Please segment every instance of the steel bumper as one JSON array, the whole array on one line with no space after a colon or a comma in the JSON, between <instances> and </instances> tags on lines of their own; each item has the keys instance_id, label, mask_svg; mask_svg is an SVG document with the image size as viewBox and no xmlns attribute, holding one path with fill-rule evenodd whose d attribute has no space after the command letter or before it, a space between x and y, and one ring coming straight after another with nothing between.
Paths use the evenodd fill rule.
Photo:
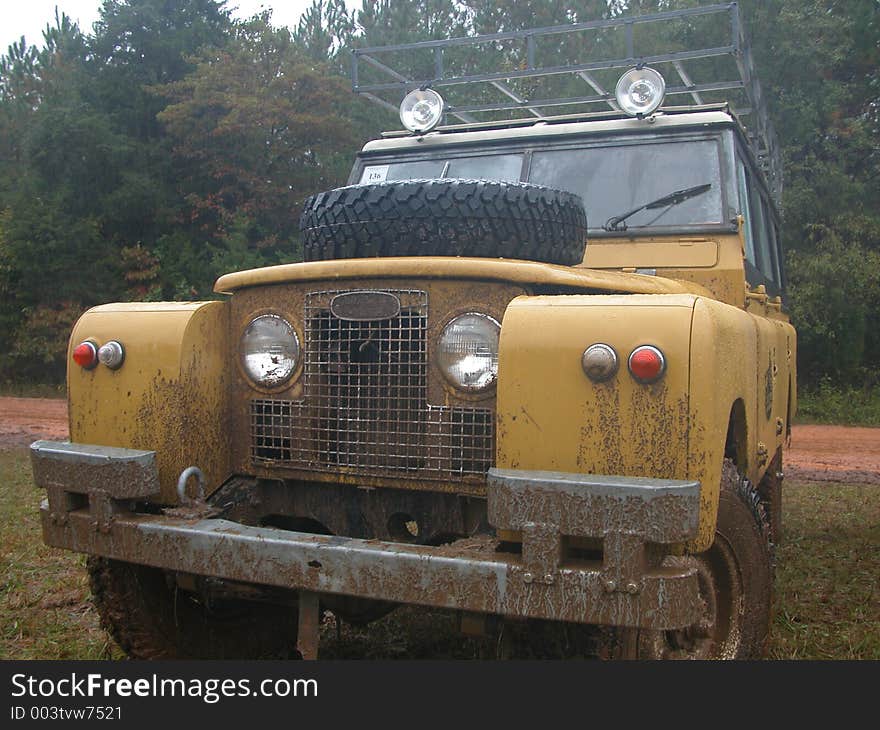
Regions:
<instances>
[{"instance_id":1,"label":"steel bumper","mask_svg":"<svg viewBox=\"0 0 880 730\"><path fill-rule=\"evenodd\" d=\"M80 552L181 572L318 593L331 593L506 616L661 629L689 626L700 618L697 576L693 568L662 565L652 545L681 543L696 533L699 509L699 483L492 469L488 481L488 515L495 528L522 532L522 554L494 552L494 542L467 541L434 547L310 534L244 525L222 519L194 519L131 512L132 500L158 489L152 452L38 441L30 447L36 482L49 492L40 509L45 543ZM569 558L564 547L569 537L590 537L602 540L602 560L589 561Z\"/></svg>"}]
</instances>

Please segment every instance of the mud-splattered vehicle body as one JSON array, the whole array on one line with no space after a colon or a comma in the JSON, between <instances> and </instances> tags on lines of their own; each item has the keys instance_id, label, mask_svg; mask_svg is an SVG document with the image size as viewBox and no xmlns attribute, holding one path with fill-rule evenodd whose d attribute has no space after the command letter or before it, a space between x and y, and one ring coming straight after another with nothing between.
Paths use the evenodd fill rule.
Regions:
<instances>
[{"instance_id":1,"label":"mud-splattered vehicle body","mask_svg":"<svg viewBox=\"0 0 880 730\"><path fill-rule=\"evenodd\" d=\"M773 540L779 537L782 450L795 406L795 334L783 310L778 215L754 142L773 138L766 125L753 140L726 104L698 104L702 92L676 64L693 105L627 114L620 110L496 123L475 123L465 107L448 109L462 124L390 135L366 145L354 164L349 187L313 197L302 217L307 262L225 275L215 285L222 302L100 305L82 316L70 338L70 443L38 442L31 447L36 481L48 491L41 514L46 543L89 554L92 585L102 618L126 651L138 657L283 654L297 644L304 657L316 655L321 609L358 623L379 617L399 603L457 609L472 625L543 621L602 627L601 651L612 656L756 656L763 650L769 628ZM733 5L715 7L733 19L732 56L749 68ZM587 100L617 105L585 67L573 68L598 93ZM634 63L630 85L644 82L642 64ZM450 41L426 44L435 59ZM426 85L394 78L405 91ZM760 100L751 77L740 86ZM487 81L514 98L508 82ZM374 63L379 48L358 57Z\"/></svg>"}]
</instances>

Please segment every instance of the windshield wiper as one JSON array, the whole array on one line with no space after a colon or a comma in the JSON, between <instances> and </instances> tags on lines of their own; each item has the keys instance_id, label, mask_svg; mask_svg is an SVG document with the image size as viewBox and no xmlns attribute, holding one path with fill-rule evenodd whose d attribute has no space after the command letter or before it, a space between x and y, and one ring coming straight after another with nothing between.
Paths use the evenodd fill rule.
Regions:
<instances>
[{"instance_id":1,"label":"windshield wiper","mask_svg":"<svg viewBox=\"0 0 880 730\"><path fill-rule=\"evenodd\" d=\"M624 231L628 229L624 221L640 211L674 206L706 192L713 186L710 182L689 188L676 191L620 215L608 219L602 228L606 231Z\"/></svg>"}]
</instances>

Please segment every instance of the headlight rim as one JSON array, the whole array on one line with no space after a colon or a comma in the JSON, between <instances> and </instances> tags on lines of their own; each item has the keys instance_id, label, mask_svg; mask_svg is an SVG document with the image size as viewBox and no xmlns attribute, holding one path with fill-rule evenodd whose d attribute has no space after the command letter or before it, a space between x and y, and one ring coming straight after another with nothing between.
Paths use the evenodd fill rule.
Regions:
<instances>
[{"instance_id":1,"label":"headlight rim","mask_svg":"<svg viewBox=\"0 0 880 730\"><path fill-rule=\"evenodd\" d=\"M434 342L434 353L432 358L434 366L438 370L443 388L458 400L469 401L481 401L495 397L497 392L498 374L497 370L491 383L480 389L467 389L452 380L446 373L440 361L440 344L442 337L449 325L459 318L470 315L485 319L494 324L497 329L499 337L499 351L500 347L501 321L494 314L476 309L470 307L450 312L437 330L438 333Z\"/></svg>"},{"instance_id":2,"label":"headlight rim","mask_svg":"<svg viewBox=\"0 0 880 730\"><path fill-rule=\"evenodd\" d=\"M305 358L304 353L304 340L303 335L294 318L287 313L276 309L266 308L250 312L240 323L235 359L239 372L249 387L261 393L270 394L276 394L288 390L296 385L300 379L303 371ZM295 366L288 378L279 384L271 386L263 384L253 379L245 367L242 346L244 335L250 325L257 319L266 316L274 316L286 323L291 329L297 344L298 356Z\"/></svg>"},{"instance_id":3,"label":"headlight rim","mask_svg":"<svg viewBox=\"0 0 880 730\"><path fill-rule=\"evenodd\" d=\"M637 65L627 70L619 77L615 87L615 102L622 112L633 118L646 118L658 111L665 101L667 87L665 77L656 69L648 65ZM657 83L658 93L652 103L643 109L627 108L626 95L626 87L628 83L630 87L636 82L631 77L640 74L645 74L650 81Z\"/></svg>"},{"instance_id":4,"label":"headlight rim","mask_svg":"<svg viewBox=\"0 0 880 730\"><path fill-rule=\"evenodd\" d=\"M446 107L445 99L435 90L430 88L418 88L412 90L405 95L399 107L399 118L405 129L415 135L423 135L429 133L441 123ZM407 115L411 113L415 105L421 101L425 101L430 99L437 102L439 109L436 118L424 124L409 123ZM417 101L411 102L414 98Z\"/></svg>"}]
</instances>

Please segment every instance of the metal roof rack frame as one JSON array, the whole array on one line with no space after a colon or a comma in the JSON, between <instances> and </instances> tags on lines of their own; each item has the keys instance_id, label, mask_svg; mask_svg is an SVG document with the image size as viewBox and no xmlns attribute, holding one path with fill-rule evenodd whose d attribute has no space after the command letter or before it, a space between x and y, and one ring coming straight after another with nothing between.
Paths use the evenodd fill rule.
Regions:
<instances>
[{"instance_id":1,"label":"metal roof rack frame","mask_svg":"<svg viewBox=\"0 0 880 730\"><path fill-rule=\"evenodd\" d=\"M593 72L664 63L672 64L679 78L679 85L667 85L666 96L689 95L695 107L705 104L701 95L711 92L741 90L746 103L731 107L731 112L740 121L752 151L763 171L777 205L782 201L782 169L778 141L768 113L736 2L732 2L637 16L618 17L588 22L508 32L377 47L358 48L352 51L352 90L395 114L399 108L382 96L392 94L401 99L408 92L418 88L458 87L478 84L491 86L502 98L488 103L447 105L446 113L469 125L479 125L478 115L490 112L527 112L533 121L546 119L553 108L601 104L616 110L614 94L606 91ZM725 44L664 53L640 53L636 45L634 27L712 15L727 16L729 35ZM625 56L557 66L536 66L536 51L538 41L581 31L613 29L623 28L625 40ZM525 42L525 63L514 69L489 73L460 73L449 75L443 54L450 49L505 41ZM576 75L590 87L592 94L559 98L528 99L509 86L511 81L560 75ZM725 56L733 58L739 77L695 83L685 64L690 61ZM419 51L429 48L433 56L433 75L427 78L412 78L388 65L388 53ZM378 71L383 79L382 83L360 83L362 63ZM509 120L518 126L524 122L520 115ZM741 122L746 115L752 122L747 125Z\"/></svg>"}]
</instances>

